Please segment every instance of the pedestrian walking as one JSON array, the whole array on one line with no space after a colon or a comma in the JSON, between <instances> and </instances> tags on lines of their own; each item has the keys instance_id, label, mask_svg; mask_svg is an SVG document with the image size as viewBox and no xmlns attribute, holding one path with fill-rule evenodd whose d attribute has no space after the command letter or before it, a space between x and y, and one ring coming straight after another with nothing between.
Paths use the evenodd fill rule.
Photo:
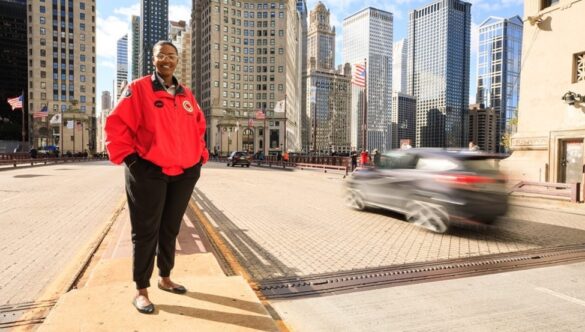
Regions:
<instances>
[{"instance_id":1,"label":"pedestrian walking","mask_svg":"<svg viewBox=\"0 0 585 332\"><path fill-rule=\"evenodd\" d=\"M357 167L357 159L358 155L356 150L355 149L351 152L350 156L351 160L351 165L352 171L356 169Z\"/></svg>"},{"instance_id":2,"label":"pedestrian walking","mask_svg":"<svg viewBox=\"0 0 585 332\"><path fill-rule=\"evenodd\" d=\"M132 303L139 312L149 314L154 312L154 306L149 297L150 278L153 272L155 256L159 274L158 289L179 294L186 294L187 288L171 280L170 275L174 266L176 238L179 232L182 219L195 185L200 176L201 166L207 162L209 156L204 139L206 127L205 118L191 91L176 79L174 72L179 60L177 48L169 41L158 41L153 48L153 63L156 70L151 75L140 78L127 85L118 103L105 122L106 144L110 159L115 164L125 163L125 184L130 216L133 247L133 279L138 291Z\"/></svg>"},{"instance_id":3,"label":"pedestrian walking","mask_svg":"<svg viewBox=\"0 0 585 332\"><path fill-rule=\"evenodd\" d=\"M360 155L360 162L362 167L363 167L369 164L369 154L368 150L362 150L362 151Z\"/></svg>"},{"instance_id":4,"label":"pedestrian walking","mask_svg":"<svg viewBox=\"0 0 585 332\"><path fill-rule=\"evenodd\" d=\"M378 167L380 166L381 154L378 150L379 149L374 149L373 152L373 162L376 167Z\"/></svg>"}]
</instances>

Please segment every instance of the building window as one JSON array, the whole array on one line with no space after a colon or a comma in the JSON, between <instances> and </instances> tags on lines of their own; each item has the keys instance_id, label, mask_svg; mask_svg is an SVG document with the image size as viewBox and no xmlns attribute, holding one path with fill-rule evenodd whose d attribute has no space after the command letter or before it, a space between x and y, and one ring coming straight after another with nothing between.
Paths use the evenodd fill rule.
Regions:
<instances>
[{"instance_id":1,"label":"building window","mask_svg":"<svg viewBox=\"0 0 585 332\"><path fill-rule=\"evenodd\" d=\"M574 79L574 83L578 82L585 81L585 52L582 53L574 55L574 66L575 70Z\"/></svg>"},{"instance_id":2,"label":"building window","mask_svg":"<svg viewBox=\"0 0 585 332\"><path fill-rule=\"evenodd\" d=\"M559 0L542 0L541 3L541 10L542 10L551 6L558 4Z\"/></svg>"}]
</instances>

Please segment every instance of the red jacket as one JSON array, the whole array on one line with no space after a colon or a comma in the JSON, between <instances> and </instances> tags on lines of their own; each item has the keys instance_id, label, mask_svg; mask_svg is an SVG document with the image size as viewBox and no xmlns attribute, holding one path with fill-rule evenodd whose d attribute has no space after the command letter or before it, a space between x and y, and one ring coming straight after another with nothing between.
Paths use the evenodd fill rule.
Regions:
<instances>
[{"instance_id":1,"label":"red jacket","mask_svg":"<svg viewBox=\"0 0 585 332\"><path fill-rule=\"evenodd\" d=\"M136 152L141 158L148 160L162 168L163 173L172 176L182 174L184 169L194 166L201 160L205 164L208 159L208 153L205 142L206 120L192 93L181 85L176 84L176 96L169 95L154 74L135 80L129 84L111 114L107 117L105 126L106 144L110 160L116 164L121 164L126 156Z\"/></svg>"}]
</instances>

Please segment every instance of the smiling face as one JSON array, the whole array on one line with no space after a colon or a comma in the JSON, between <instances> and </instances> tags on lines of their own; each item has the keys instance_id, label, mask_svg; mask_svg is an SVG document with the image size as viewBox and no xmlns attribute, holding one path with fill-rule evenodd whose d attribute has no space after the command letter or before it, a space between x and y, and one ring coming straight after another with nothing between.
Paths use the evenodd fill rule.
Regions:
<instances>
[{"instance_id":1,"label":"smiling face","mask_svg":"<svg viewBox=\"0 0 585 332\"><path fill-rule=\"evenodd\" d=\"M170 82L178 62L178 56L176 50L172 45L164 45L156 46L153 51L153 63L155 67L157 72L166 82Z\"/></svg>"}]
</instances>

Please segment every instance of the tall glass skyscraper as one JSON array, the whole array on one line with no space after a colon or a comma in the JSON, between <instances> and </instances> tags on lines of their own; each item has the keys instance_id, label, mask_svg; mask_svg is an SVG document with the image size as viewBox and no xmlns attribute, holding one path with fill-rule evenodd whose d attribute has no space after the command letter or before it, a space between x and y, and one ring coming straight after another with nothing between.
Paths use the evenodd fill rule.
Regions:
<instances>
[{"instance_id":1,"label":"tall glass skyscraper","mask_svg":"<svg viewBox=\"0 0 585 332\"><path fill-rule=\"evenodd\" d=\"M467 136L465 121L469 97L470 30L471 18L471 4L458 0L438 0L418 10L411 11L409 15L408 42L407 93L417 98L417 114L416 123L417 129L416 147L463 147Z\"/></svg>"},{"instance_id":2,"label":"tall glass skyscraper","mask_svg":"<svg viewBox=\"0 0 585 332\"><path fill-rule=\"evenodd\" d=\"M140 52L140 66L141 72L140 76L147 75L153 72L152 55L152 48L154 44L160 40L168 40L168 0L141 0L140 43L141 47Z\"/></svg>"},{"instance_id":3,"label":"tall glass skyscraper","mask_svg":"<svg viewBox=\"0 0 585 332\"><path fill-rule=\"evenodd\" d=\"M376 148L383 151L391 148L391 121L392 83L393 20L393 14L388 12L370 7L362 10L344 19L343 24L343 48L344 62L348 62L353 66L367 62L366 89L358 86L352 86L351 129L351 142L353 147L371 150ZM366 116L366 147L363 146L363 115L364 101L367 105ZM364 90L367 90L367 100L364 100Z\"/></svg>"},{"instance_id":4,"label":"tall glass skyscraper","mask_svg":"<svg viewBox=\"0 0 585 332\"><path fill-rule=\"evenodd\" d=\"M486 108L493 108L498 116L496 131L498 144L505 132L512 133L514 127L509 124L510 119L516 118L516 112L518 105L518 98L519 94L522 46L523 21L518 15L510 18L488 17L479 27L479 48L477 65L478 85L476 103L484 104ZM503 147L497 144L497 150L503 153Z\"/></svg>"},{"instance_id":5,"label":"tall glass skyscraper","mask_svg":"<svg viewBox=\"0 0 585 332\"><path fill-rule=\"evenodd\" d=\"M393 91L402 93L406 93L407 82L406 78L407 68L407 62L408 40L404 38L394 43L393 50L393 69L392 73Z\"/></svg>"},{"instance_id":6,"label":"tall glass skyscraper","mask_svg":"<svg viewBox=\"0 0 585 332\"><path fill-rule=\"evenodd\" d=\"M131 19L132 39L131 65L132 73L132 81L140 77L141 71L139 66L140 50L140 17L138 16L132 15Z\"/></svg>"},{"instance_id":7,"label":"tall glass skyscraper","mask_svg":"<svg viewBox=\"0 0 585 332\"><path fill-rule=\"evenodd\" d=\"M116 90L117 88L116 100L119 100L121 92L124 87L128 82L128 34L126 34L118 40L117 43L117 75Z\"/></svg>"}]
</instances>

